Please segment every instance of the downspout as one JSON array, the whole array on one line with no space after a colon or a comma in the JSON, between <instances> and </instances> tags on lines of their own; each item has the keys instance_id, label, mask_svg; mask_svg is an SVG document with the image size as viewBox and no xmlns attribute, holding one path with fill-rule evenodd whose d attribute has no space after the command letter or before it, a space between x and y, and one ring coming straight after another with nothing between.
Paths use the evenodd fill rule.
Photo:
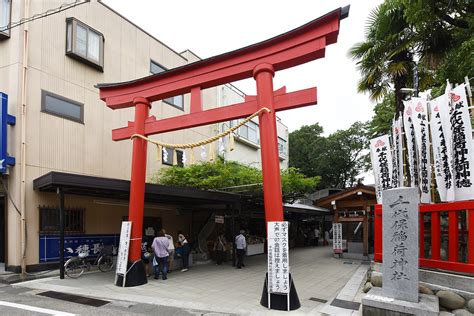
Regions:
<instances>
[{"instance_id":1,"label":"downspout","mask_svg":"<svg viewBox=\"0 0 474 316\"><path fill-rule=\"evenodd\" d=\"M27 243L26 238L26 183L26 111L27 93L28 49L28 45L29 41L28 36L28 22L23 27L23 53L22 72L21 95L21 115L20 119L21 125L21 164L20 175L21 179L20 188L20 209L21 217L20 221L21 227L20 231L21 233L20 239L21 245L21 275L22 279L26 278L26 248ZM23 15L25 19L28 18L29 10L29 0L24 0L24 11Z\"/></svg>"}]
</instances>

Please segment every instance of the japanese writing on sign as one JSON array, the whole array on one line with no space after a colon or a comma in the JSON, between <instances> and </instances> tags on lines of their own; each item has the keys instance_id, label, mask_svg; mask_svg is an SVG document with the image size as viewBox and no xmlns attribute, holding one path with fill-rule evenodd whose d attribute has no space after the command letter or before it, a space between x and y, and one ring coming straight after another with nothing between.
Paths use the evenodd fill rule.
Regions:
<instances>
[{"instance_id":1,"label":"japanese writing on sign","mask_svg":"<svg viewBox=\"0 0 474 316\"><path fill-rule=\"evenodd\" d=\"M334 253L339 253L339 254L343 252L342 235L342 224L340 223L333 223L333 249Z\"/></svg>"},{"instance_id":2,"label":"japanese writing on sign","mask_svg":"<svg viewBox=\"0 0 474 316\"><path fill-rule=\"evenodd\" d=\"M382 268L383 272L383 293L389 297L411 301L418 301L418 255L419 248L418 235L418 226L419 222L418 213L419 195L417 188L398 188L384 191L382 211L383 243L382 247L383 253L383 264Z\"/></svg>"},{"instance_id":3,"label":"japanese writing on sign","mask_svg":"<svg viewBox=\"0 0 474 316\"><path fill-rule=\"evenodd\" d=\"M391 181L393 169L392 164L392 156L391 152L389 139L388 135L384 135L379 137L375 138L370 141L371 158L376 184L376 189L377 199L378 203L381 203L381 197L382 191L386 190L392 187L392 181Z\"/></svg>"},{"instance_id":4,"label":"japanese writing on sign","mask_svg":"<svg viewBox=\"0 0 474 316\"><path fill-rule=\"evenodd\" d=\"M405 134L407 143L408 157L408 161L411 181L410 186L413 187L418 187L419 183L418 162L418 158L416 144L415 131L412 118L413 111L412 106L412 100L408 101L404 101L405 110L403 114L403 118Z\"/></svg>"},{"instance_id":5,"label":"japanese writing on sign","mask_svg":"<svg viewBox=\"0 0 474 316\"><path fill-rule=\"evenodd\" d=\"M268 240L267 246L268 248L268 291L271 293L277 293L286 294L290 292L289 269L289 241L288 237L289 223L286 221L282 221L278 222L268 222L267 226Z\"/></svg>"},{"instance_id":6,"label":"japanese writing on sign","mask_svg":"<svg viewBox=\"0 0 474 316\"><path fill-rule=\"evenodd\" d=\"M411 98L415 105L414 109L415 111L412 117L416 140L416 144L418 151L418 161L420 180L419 186L421 193L421 203L431 203L431 165L430 144L428 128L428 124L427 103L426 99L420 98Z\"/></svg>"},{"instance_id":7,"label":"japanese writing on sign","mask_svg":"<svg viewBox=\"0 0 474 316\"><path fill-rule=\"evenodd\" d=\"M131 227L132 221L123 221L122 223L120 239L119 248L117 259L116 274L120 274L125 275L127 270L128 255L130 242Z\"/></svg>"},{"instance_id":8,"label":"japanese writing on sign","mask_svg":"<svg viewBox=\"0 0 474 316\"><path fill-rule=\"evenodd\" d=\"M451 153L448 147L446 139L446 133L443 127L440 109L442 107L447 107L447 99L445 95L443 95L430 101L431 119L430 128L432 139L432 143L434 160L435 176L438 190L441 201L454 201L454 188L453 183L451 162L452 160Z\"/></svg>"},{"instance_id":9,"label":"japanese writing on sign","mask_svg":"<svg viewBox=\"0 0 474 316\"><path fill-rule=\"evenodd\" d=\"M452 142L453 174L453 180L455 188L455 192L456 200L465 200L474 198L474 177L474 158L473 149L472 130L469 112L468 111L468 105L464 83L449 92L449 116L451 131Z\"/></svg>"}]
</instances>

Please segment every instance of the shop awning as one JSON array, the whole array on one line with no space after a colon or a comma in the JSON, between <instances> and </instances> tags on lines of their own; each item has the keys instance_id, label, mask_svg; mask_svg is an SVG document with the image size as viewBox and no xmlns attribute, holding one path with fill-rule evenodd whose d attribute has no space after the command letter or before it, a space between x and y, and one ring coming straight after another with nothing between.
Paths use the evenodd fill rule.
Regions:
<instances>
[{"instance_id":1,"label":"shop awning","mask_svg":"<svg viewBox=\"0 0 474 316\"><path fill-rule=\"evenodd\" d=\"M284 211L288 212L304 214L312 216L316 216L331 215L331 211L328 209L320 207L312 206L304 204L298 203L288 204L290 203L284 203Z\"/></svg>"},{"instance_id":2,"label":"shop awning","mask_svg":"<svg viewBox=\"0 0 474 316\"><path fill-rule=\"evenodd\" d=\"M126 180L100 177L58 172L50 172L33 180L33 189L42 192L57 192L57 188L62 188L65 194L69 194L114 199L129 200L130 181ZM162 203L185 204L193 205L200 204L229 204L238 203L247 198L237 194L218 191L214 191L154 184L146 184L145 193L145 202L152 203Z\"/></svg>"}]
</instances>

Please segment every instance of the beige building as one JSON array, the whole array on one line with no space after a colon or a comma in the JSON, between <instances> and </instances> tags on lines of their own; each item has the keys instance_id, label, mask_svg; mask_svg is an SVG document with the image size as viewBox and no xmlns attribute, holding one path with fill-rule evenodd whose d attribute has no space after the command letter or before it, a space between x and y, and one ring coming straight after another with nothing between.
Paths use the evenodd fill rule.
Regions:
<instances>
[{"instance_id":1,"label":"beige building","mask_svg":"<svg viewBox=\"0 0 474 316\"><path fill-rule=\"evenodd\" d=\"M127 187L131 172L131 141L113 142L111 134L112 129L124 126L134 119L133 109L112 111L99 99L97 83L126 81L187 64L200 59L190 51L178 53L101 2L94 1L82 3L65 10L53 10L68 2L62 0L40 1L22 1L0 0L0 90L9 96L8 112L16 117L16 125L8 129L8 152L16 158L16 165L11 167L3 178L6 189L3 200L5 207L0 216L5 222L0 221L0 259L9 270L18 271L24 266L31 271L44 268L44 263L58 261L52 254L57 253L58 203L57 187L62 187L66 193L66 234L96 241L102 238L115 238L120 229L120 223L128 215ZM174 235L179 229L189 234L198 234L209 215L209 206L226 207L237 201L233 195L204 192L197 190L179 190L171 191L150 186L147 190L145 215L150 227L164 227ZM238 130L235 151L222 153L226 159L235 160L258 167L260 163L258 124L257 120ZM194 142L214 135L233 123L228 122L154 136L158 140L173 143ZM244 94L230 84L203 91L204 108L243 102ZM158 118L176 116L189 112L189 94L153 103L150 113ZM156 148L149 146L147 164L147 177L148 181L173 158L172 152L160 153L161 158L158 162ZM281 167L286 169L288 162L288 130L280 121L278 127ZM48 11L55 13L7 30L1 26ZM70 249L75 253L77 244L70 241ZM195 157L202 160L196 149ZM177 159L182 163L182 154Z\"/></svg>"}]
</instances>

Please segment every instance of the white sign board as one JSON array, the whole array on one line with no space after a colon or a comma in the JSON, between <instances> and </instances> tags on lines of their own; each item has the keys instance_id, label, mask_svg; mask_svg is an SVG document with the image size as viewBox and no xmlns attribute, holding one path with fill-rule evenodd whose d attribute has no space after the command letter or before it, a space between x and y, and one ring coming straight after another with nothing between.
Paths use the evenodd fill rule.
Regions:
<instances>
[{"instance_id":1,"label":"white sign board","mask_svg":"<svg viewBox=\"0 0 474 316\"><path fill-rule=\"evenodd\" d=\"M267 226L268 240L268 293L288 294L290 290L289 269L289 242L288 235L289 225L287 221L280 221L276 222L268 222Z\"/></svg>"},{"instance_id":2,"label":"white sign board","mask_svg":"<svg viewBox=\"0 0 474 316\"><path fill-rule=\"evenodd\" d=\"M130 241L131 230L131 226L132 222L130 221L123 221L122 224L120 238L119 249L118 253L117 260L116 274L121 274L125 276L127 269L128 257Z\"/></svg>"},{"instance_id":3,"label":"white sign board","mask_svg":"<svg viewBox=\"0 0 474 316\"><path fill-rule=\"evenodd\" d=\"M218 215L216 215L215 218L215 223L224 224L224 216Z\"/></svg>"},{"instance_id":4,"label":"white sign board","mask_svg":"<svg viewBox=\"0 0 474 316\"><path fill-rule=\"evenodd\" d=\"M333 249L334 253L338 253L339 254L343 252L342 235L342 224L340 223L333 223Z\"/></svg>"}]
</instances>

